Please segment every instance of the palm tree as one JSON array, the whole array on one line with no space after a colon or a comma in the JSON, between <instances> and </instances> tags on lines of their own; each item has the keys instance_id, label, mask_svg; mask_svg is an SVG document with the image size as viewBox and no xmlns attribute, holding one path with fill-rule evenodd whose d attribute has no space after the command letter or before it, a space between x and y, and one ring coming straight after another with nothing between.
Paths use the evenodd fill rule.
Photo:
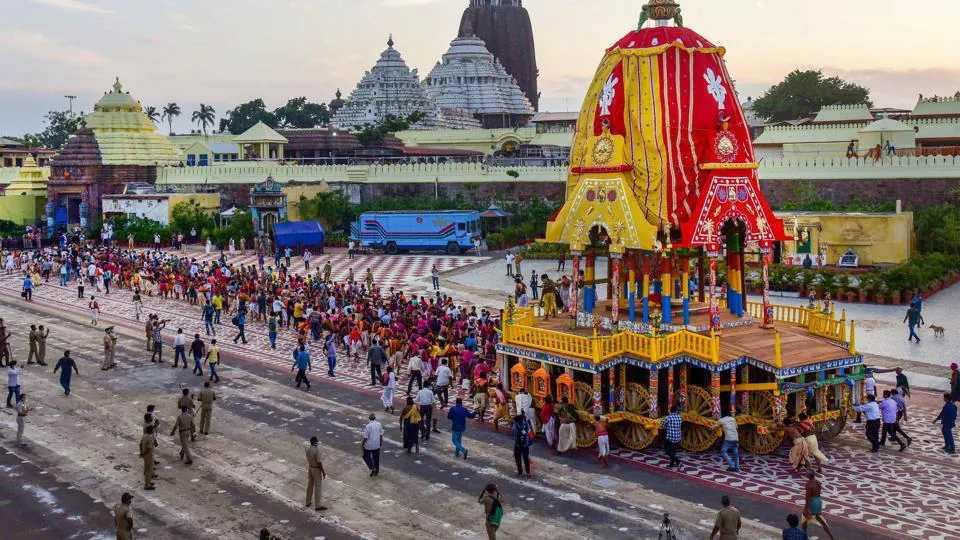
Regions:
<instances>
[{"instance_id":1,"label":"palm tree","mask_svg":"<svg viewBox=\"0 0 960 540\"><path fill-rule=\"evenodd\" d=\"M179 116L181 113L180 107L175 102L171 102L163 107L161 119L165 119L168 123L169 129L170 134L172 135L172 122L174 118Z\"/></svg>"},{"instance_id":2,"label":"palm tree","mask_svg":"<svg viewBox=\"0 0 960 540\"><path fill-rule=\"evenodd\" d=\"M200 108L192 113L192 122L196 122L201 128L206 137L206 133L207 125L214 125L216 119L215 112L216 112L214 108L201 103Z\"/></svg>"},{"instance_id":3,"label":"palm tree","mask_svg":"<svg viewBox=\"0 0 960 540\"><path fill-rule=\"evenodd\" d=\"M150 120L156 124L160 119L160 114L154 106L149 106L144 109L144 113Z\"/></svg>"}]
</instances>

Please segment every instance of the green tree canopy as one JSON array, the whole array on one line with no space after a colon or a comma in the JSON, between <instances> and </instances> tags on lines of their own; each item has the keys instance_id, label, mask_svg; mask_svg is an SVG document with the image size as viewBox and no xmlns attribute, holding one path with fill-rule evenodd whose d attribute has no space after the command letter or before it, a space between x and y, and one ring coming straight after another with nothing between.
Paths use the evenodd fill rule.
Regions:
<instances>
[{"instance_id":1,"label":"green tree canopy","mask_svg":"<svg viewBox=\"0 0 960 540\"><path fill-rule=\"evenodd\" d=\"M760 116L772 122L790 120L812 116L824 106L842 104L865 104L872 106L868 88L845 81L838 77L825 78L820 70L809 70L805 71L795 70L786 76L784 80L771 88L762 96L754 102L754 111Z\"/></svg>"},{"instance_id":2,"label":"green tree canopy","mask_svg":"<svg viewBox=\"0 0 960 540\"><path fill-rule=\"evenodd\" d=\"M262 97L237 106L226 113L225 117L220 120L220 132L228 132L237 135L241 134L249 129L261 121L272 128L278 128L278 121L275 115L267 109Z\"/></svg>"},{"instance_id":3,"label":"green tree canopy","mask_svg":"<svg viewBox=\"0 0 960 540\"><path fill-rule=\"evenodd\" d=\"M329 123L331 116L326 104L308 102L306 97L299 97L288 100L285 105L276 109L273 114L279 127L288 128L313 128L325 126Z\"/></svg>"},{"instance_id":4,"label":"green tree canopy","mask_svg":"<svg viewBox=\"0 0 960 540\"><path fill-rule=\"evenodd\" d=\"M197 123L201 128L205 136L206 134L208 125L213 126L216 119L216 112L213 107L201 103L198 110L194 111L191 118L192 121Z\"/></svg>"},{"instance_id":5,"label":"green tree canopy","mask_svg":"<svg viewBox=\"0 0 960 540\"><path fill-rule=\"evenodd\" d=\"M80 123L82 116L76 116L72 115L67 111L61 111L51 110L45 116L46 126L42 132L37 134L28 134L23 137L25 143L29 146L38 146L56 149L60 149L65 143L69 137L75 133Z\"/></svg>"},{"instance_id":6,"label":"green tree canopy","mask_svg":"<svg viewBox=\"0 0 960 540\"><path fill-rule=\"evenodd\" d=\"M379 124L375 125L368 124L364 126L356 126L354 134L362 145L366 146L380 142L386 134L407 130L412 125L422 120L426 117L425 113L417 111L404 118L393 115L388 115Z\"/></svg>"},{"instance_id":7,"label":"green tree canopy","mask_svg":"<svg viewBox=\"0 0 960 540\"><path fill-rule=\"evenodd\" d=\"M194 201L186 201L176 204L171 211L170 229L174 232L188 234L191 229L195 229L199 232L205 229L213 229L215 225L214 217Z\"/></svg>"}]
</instances>

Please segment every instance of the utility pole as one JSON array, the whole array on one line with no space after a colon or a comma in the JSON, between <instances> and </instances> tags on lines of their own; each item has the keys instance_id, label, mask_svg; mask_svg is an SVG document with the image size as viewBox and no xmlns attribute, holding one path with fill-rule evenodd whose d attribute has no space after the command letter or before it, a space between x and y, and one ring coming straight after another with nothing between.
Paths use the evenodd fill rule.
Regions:
<instances>
[{"instance_id":1,"label":"utility pole","mask_svg":"<svg viewBox=\"0 0 960 540\"><path fill-rule=\"evenodd\" d=\"M73 100L77 98L77 96L75 95L65 95L64 97L69 100L69 113L72 118L73 116Z\"/></svg>"}]
</instances>

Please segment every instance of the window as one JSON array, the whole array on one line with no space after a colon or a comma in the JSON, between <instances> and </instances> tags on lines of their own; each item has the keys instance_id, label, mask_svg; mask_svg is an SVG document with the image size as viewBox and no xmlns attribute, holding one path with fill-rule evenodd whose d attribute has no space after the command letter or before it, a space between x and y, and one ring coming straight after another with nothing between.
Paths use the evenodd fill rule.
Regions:
<instances>
[{"instance_id":1,"label":"window","mask_svg":"<svg viewBox=\"0 0 960 540\"><path fill-rule=\"evenodd\" d=\"M187 165L192 167L196 165L196 155L194 154L188 154L187 157Z\"/></svg>"},{"instance_id":2,"label":"window","mask_svg":"<svg viewBox=\"0 0 960 540\"><path fill-rule=\"evenodd\" d=\"M199 166L208 166L208 162L209 158L208 154L200 154L199 157Z\"/></svg>"},{"instance_id":3,"label":"window","mask_svg":"<svg viewBox=\"0 0 960 540\"><path fill-rule=\"evenodd\" d=\"M466 224L462 222L460 224L459 222L457 227L458 231L465 231L466 229Z\"/></svg>"}]
</instances>

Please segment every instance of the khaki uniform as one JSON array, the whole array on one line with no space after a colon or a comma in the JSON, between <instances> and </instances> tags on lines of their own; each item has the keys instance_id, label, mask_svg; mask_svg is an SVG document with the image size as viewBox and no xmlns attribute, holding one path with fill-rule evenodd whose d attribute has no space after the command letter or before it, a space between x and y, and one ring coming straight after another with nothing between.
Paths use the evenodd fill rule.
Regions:
<instances>
[{"instance_id":1,"label":"khaki uniform","mask_svg":"<svg viewBox=\"0 0 960 540\"><path fill-rule=\"evenodd\" d=\"M104 357L101 366L101 368L105 370L115 366L115 347L117 339L116 336L105 332L103 337L104 353Z\"/></svg>"},{"instance_id":2,"label":"khaki uniform","mask_svg":"<svg viewBox=\"0 0 960 540\"><path fill-rule=\"evenodd\" d=\"M179 434L179 438L181 446L180 459L186 458L186 464L192 463L192 455L189 446L190 440L195 431L195 426L193 416L188 412L182 412L177 418L170 435Z\"/></svg>"},{"instance_id":3,"label":"khaki uniform","mask_svg":"<svg viewBox=\"0 0 960 540\"><path fill-rule=\"evenodd\" d=\"M46 349L46 341L49 334L49 329L47 329L43 332L38 331L37 334L38 358L37 360L40 365L47 365L45 361Z\"/></svg>"},{"instance_id":4,"label":"khaki uniform","mask_svg":"<svg viewBox=\"0 0 960 540\"><path fill-rule=\"evenodd\" d=\"M29 345L28 364L34 364L34 358L38 357L37 334L39 333L35 330L31 330L29 334Z\"/></svg>"},{"instance_id":5,"label":"khaki uniform","mask_svg":"<svg viewBox=\"0 0 960 540\"><path fill-rule=\"evenodd\" d=\"M324 283L329 282L332 269L331 265L328 263L325 265L323 269L323 279Z\"/></svg>"},{"instance_id":6,"label":"khaki uniform","mask_svg":"<svg viewBox=\"0 0 960 540\"><path fill-rule=\"evenodd\" d=\"M148 351L152 351L153 339L153 321L148 318L148 319L145 325L146 344L146 348Z\"/></svg>"},{"instance_id":7,"label":"khaki uniform","mask_svg":"<svg viewBox=\"0 0 960 540\"><path fill-rule=\"evenodd\" d=\"M133 540L133 527L132 512L130 506L127 504L119 504L114 507L114 512L116 528L116 536L117 540Z\"/></svg>"},{"instance_id":8,"label":"khaki uniform","mask_svg":"<svg viewBox=\"0 0 960 540\"><path fill-rule=\"evenodd\" d=\"M193 397L189 395L181 395L178 399L177 405L177 409L179 410L186 407L191 415L194 413L196 406Z\"/></svg>"},{"instance_id":9,"label":"khaki uniform","mask_svg":"<svg viewBox=\"0 0 960 540\"><path fill-rule=\"evenodd\" d=\"M314 500L317 507L321 506L322 488L321 459L321 455L318 447L311 445L306 449L306 456L308 464L308 480L305 505L309 507L313 506Z\"/></svg>"},{"instance_id":10,"label":"khaki uniform","mask_svg":"<svg viewBox=\"0 0 960 540\"><path fill-rule=\"evenodd\" d=\"M203 388L200 392L200 398L199 398L201 406L200 411L200 433L208 435L210 430L211 418L213 406L216 399L215 392L209 388Z\"/></svg>"},{"instance_id":11,"label":"khaki uniform","mask_svg":"<svg viewBox=\"0 0 960 540\"><path fill-rule=\"evenodd\" d=\"M144 462L144 487L148 486L153 483L154 469L154 460L155 462L154 451L156 446L156 442L153 434L144 433L140 442L140 456Z\"/></svg>"}]
</instances>

